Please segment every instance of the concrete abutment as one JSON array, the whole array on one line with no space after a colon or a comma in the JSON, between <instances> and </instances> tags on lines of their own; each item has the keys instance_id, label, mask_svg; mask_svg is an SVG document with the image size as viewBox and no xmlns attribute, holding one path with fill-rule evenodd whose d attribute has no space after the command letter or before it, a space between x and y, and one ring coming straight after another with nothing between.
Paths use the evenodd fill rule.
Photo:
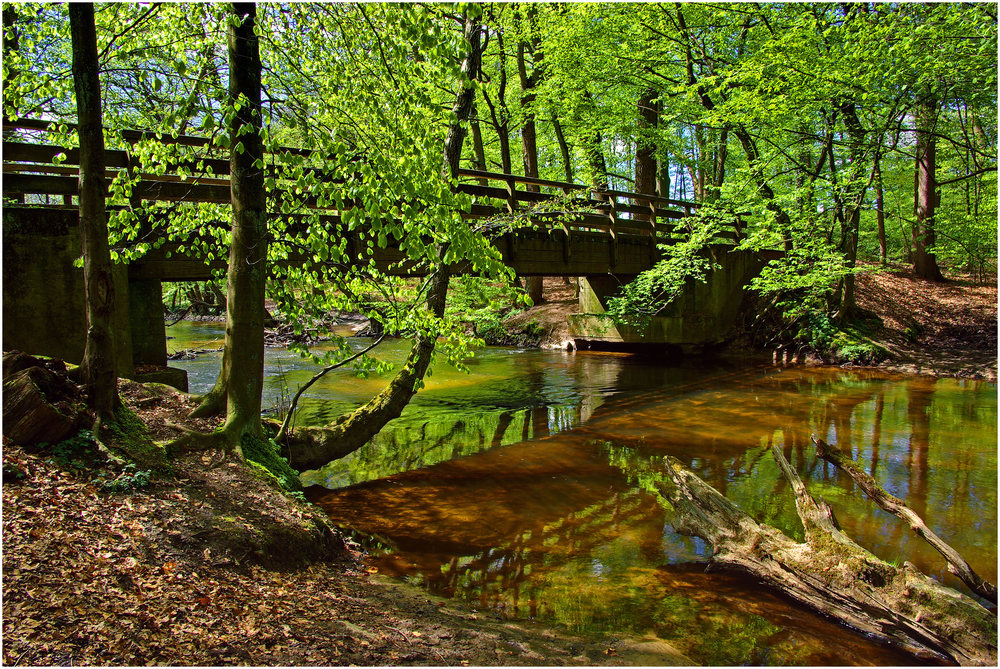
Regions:
<instances>
[{"instance_id":1,"label":"concrete abutment","mask_svg":"<svg viewBox=\"0 0 1000 669\"><path fill-rule=\"evenodd\" d=\"M86 341L86 320L83 269L73 265L81 253L81 245L78 214L76 209L3 207L3 348L62 359L78 365L82 360ZM160 280L130 280L127 266L117 265L113 272L118 309L114 332L128 334L115 340L119 375L141 381L158 381L187 391L187 376L183 369L166 368L166 346Z\"/></svg>"},{"instance_id":2,"label":"concrete abutment","mask_svg":"<svg viewBox=\"0 0 1000 669\"><path fill-rule=\"evenodd\" d=\"M643 328L617 324L605 316L607 299L615 294L636 275L610 275L581 277L579 301L582 313L569 316L569 329L579 349L628 350L656 347L676 353L700 351L723 342L728 336L738 319L746 292L744 286L761 271L765 263L759 254L720 245L712 247L717 267L709 273L705 282L689 279L679 296L660 314L656 316Z\"/></svg>"}]
</instances>

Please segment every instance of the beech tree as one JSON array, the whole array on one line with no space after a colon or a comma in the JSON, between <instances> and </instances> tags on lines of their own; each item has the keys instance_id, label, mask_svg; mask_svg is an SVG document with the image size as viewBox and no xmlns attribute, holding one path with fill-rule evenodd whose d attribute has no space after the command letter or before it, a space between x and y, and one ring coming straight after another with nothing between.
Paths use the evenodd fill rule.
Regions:
<instances>
[{"instance_id":1,"label":"beech tree","mask_svg":"<svg viewBox=\"0 0 1000 669\"><path fill-rule=\"evenodd\" d=\"M263 157L261 99L261 61L256 33L256 5L252 3L234 3L228 29L230 123L230 173L232 200L232 234L230 243L227 283L227 313L223 363L219 378L210 396L225 394L227 419L221 430L227 442L237 448L244 433L256 438L262 437L260 418L264 349L264 300L268 239Z\"/></svg>"},{"instance_id":2,"label":"beech tree","mask_svg":"<svg viewBox=\"0 0 1000 669\"><path fill-rule=\"evenodd\" d=\"M93 5L88 3L73 3L68 7L72 40L72 67L77 106L77 123L79 138L79 205L86 302L87 336L81 370L91 406L99 419L110 418L118 403L115 343L112 325L116 304L115 286L113 279L106 218L104 141L96 30Z\"/></svg>"}]
</instances>

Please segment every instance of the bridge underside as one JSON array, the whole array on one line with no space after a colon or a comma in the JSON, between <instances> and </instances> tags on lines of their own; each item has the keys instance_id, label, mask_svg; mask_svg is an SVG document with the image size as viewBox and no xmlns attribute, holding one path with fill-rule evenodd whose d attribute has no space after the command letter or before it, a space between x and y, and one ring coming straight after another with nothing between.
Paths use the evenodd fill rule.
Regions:
<instances>
[{"instance_id":1,"label":"bridge underside","mask_svg":"<svg viewBox=\"0 0 1000 669\"><path fill-rule=\"evenodd\" d=\"M660 260L661 253L650 236L620 234L613 237L605 231L571 230L521 231L492 240L506 264L520 276L568 276L588 278L582 286L581 303L587 313L571 321L571 331L585 347L620 347L638 343L708 343L719 340L738 310L744 283L760 269L760 259L730 252L733 247L716 247L724 264L708 284L692 285L672 312L642 332L612 327L609 321L593 315L602 313L604 296ZM85 329L82 270L72 266L81 249L77 208L5 207L3 213L3 347L75 361L82 359ZM119 368L126 377L143 365L166 366L166 357L161 282L213 279L213 270L225 269L225 262L207 263L176 252L180 244L166 244L117 272L116 285L124 314L117 330L130 333L119 349ZM366 254L350 254L359 266L374 262L375 268L395 276L418 276L422 273L406 266L403 254L393 244L371 250L356 233L349 233L347 250L364 249ZM470 273L471 265L460 263L452 268L455 273Z\"/></svg>"}]
</instances>

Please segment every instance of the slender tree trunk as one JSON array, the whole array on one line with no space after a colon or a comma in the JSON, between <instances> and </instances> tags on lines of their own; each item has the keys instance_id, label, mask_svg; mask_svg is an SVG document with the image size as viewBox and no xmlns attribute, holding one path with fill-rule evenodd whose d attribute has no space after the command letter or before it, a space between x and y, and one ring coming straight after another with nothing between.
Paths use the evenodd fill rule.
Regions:
<instances>
[{"instance_id":1,"label":"slender tree trunk","mask_svg":"<svg viewBox=\"0 0 1000 669\"><path fill-rule=\"evenodd\" d=\"M881 265L885 266L887 263L887 245L885 229L884 198L884 190L881 169L881 155L876 158L875 171L876 205L877 231Z\"/></svg>"},{"instance_id":2,"label":"slender tree trunk","mask_svg":"<svg viewBox=\"0 0 1000 669\"><path fill-rule=\"evenodd\" d=\"M844 204L841 252L844 252L848 267L853 269L856 265L861 213L866 187L863 181L862 167L864 162L864 147L866 132L862 126L856 112L856 107L852 101L841 105L841 112L843 116L850 144L851 167L847 174L843 197ZM855 274L849 273L843 278L843 292L839 310L841 318L851 318L858 311L855 296Z\"/></svg>"},{"instance_id":3,"label":"slender tree trunk","mask_svg":"<svg viewBox=\"0 0 1000 669\"><path fill-rule=\"evenodd\" d=\"M565 181L568 183L573 183L573 169L570 150L564 134L562 126L558 118L553 111L552 122L554 132L556 136L564 166Z\"/></svg>"},{"instance_id":4,"label":"slender tree trunk","mask_svg":"<svg viewBox=\"0 0 1000 669\"><path fill-rule=\"evenodd\" d=\"M670 174L670 166L669 161L665 158L661 158L657 160L657 182L656 191L658 196L666 198L670 198L670 187L671 183Z\"/></svg>"},{"instance_id":5,"label":"slender tree trunk","mask_svg":"<svg viewBox=\"0 0 1000 669\"><path fill-rule=\"evenodd\" d=\"M223 446L237 449L244 434L261 437L260 417L264 359L264 295L267 255L266 193L264 187L261 99L261 64L258 41L254 31L257 6L251 3L233 3L233 20L229 23L228 42L230 74L229 89L230 105L240 101L241 107L233 116L230 129L233 145L230 156L232 217L232 232L228 265L226 310L227 320L222 367L215 385L196 412L204 415L226 408L227 418L221 432L225 437Z\"/></svg>"},{"instance_id":6,"label":"slender tree trunk","mask_svg":"<svg viewBox=\"0 0 1000 669\"><path fill-rule=\"evenodd\" d=\"M84 266L87 326L87 336L81 374L87 387L90 406L99 418L110 417L118 401L115 342L111 327L117 306L111 263L106 215L105 153L102 119L102 108L94 10L91 3L71 3L69 7L72 44L72 66L77 105L79 141L79 207Z\"/></svg>"},{"instance_id":7,"label":"slender tree trunk","mask_svg":"<svg viewBox=\"0 0 1000 669\"><path fill-rule=\"evenodd\" d=\"M937 99L928 92L923 92L918 102L916 114L916 158L914 188L914 208L915 220L912 231L912 236L914 251L914 272L918 277L934 281L944 281L932 249L936 241L935 236L934 217L937 203L936 182L936 140L933 134L937 118Z\"/></svg>"},{"instance_id":8,"label":"slender tree trunk","mask_svg":"<svg viewBox=\"0 0 1000 669\"><path fill-rule=\"evenodd\" d=\"M535 61L535 67L529 76L527 70L525 54L530 45L520 40L517 46L517 67L522 91L521 102L522 112L524 119L521 131L522 143L522 158L525 177L539 178L535 119L533 105L536 97L534 91L538 76L537 55ZM526 290L533 303L538 304L544 302L543 289L543 277L539 276L524 277ZM525 189L530 192L540 192L540 186L533 184L526 184Z\"/></svg>"},{"instance_id":9,"label":"slender tree trunk","mask_svg":"<svg viewBox=\"0 0 1000 669\"><path fill-rule=\"evenodd\" d=\"M726 164L728 157L728 137L729 129L726 127L721 130L719 135L715 157L715 162L713 172L712 184L713 188L711 192L705 194L706 198L712 201L718 200L719 192L724 182L726 171Z\"/></svg>"},{"instance_id":10,"label":"slender tree trunk","mask_svg":"<svg viewBox=\"0 0 1000 669\"><path fill-rule=\"evenodd\" d=\"M534 87L536 75L534 71L530 77L526 74L525 55L526 44L519 42L517 52L517 64L523 93L521 99L522 112L524 119L521 130L522 144L522 159L525 176L535 178L539 177L538 165L535 117L533 106L535 99ZM540 188L536 185L528 184L526 189L531 192L539 192Z\"/></svg>"},{"instance_id":11,"label":"slender tree trunk","mask_svg":"<svg viewBox=\"0 0 1000 669\"><path fill-rule=\"evenodd\" d=\"M482 134L475 105L473 102L471 128L473 141L474 163L475 170L487 171L487 166ZM480 181L480 185L488 185L488 180L484 179Z\"/></svg>"},{"instance_id":12,"label":"slender tree trunk","mask_svg":"<svg viewBox=\"0 0 1000 669\"><path fill-rule=\"evenodd\" d=\"M497 133L500 144L500 149L502 172L506 174L512 174L512 161L510 147L509 113L506 103L506 88L507 82L505 45L502 33L497 33L497 41L499 56L499 80L496 105L492 101L484 88L483 91L483 98L490 110L492 124Z\"/></svg>"}]
</instances>

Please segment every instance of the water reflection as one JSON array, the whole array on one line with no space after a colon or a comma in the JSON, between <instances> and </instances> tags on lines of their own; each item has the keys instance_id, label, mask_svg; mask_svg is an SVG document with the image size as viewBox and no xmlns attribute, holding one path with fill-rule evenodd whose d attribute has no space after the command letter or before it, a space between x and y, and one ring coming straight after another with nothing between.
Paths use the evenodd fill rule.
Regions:
<instances>
[{"instance_id":1,"label":"water reflection","mask_svg":"<svg viewBox=\"0 0 1000 669\"><path fill-rule=\"evenodd\" d=\"M777 371L739 370L702 383L678 377L676 383L606 398L582 425L556 434L313 497L337 520L381 540L372 562L385 572L402 576L442 594L459 596L508 615L556 620L577 630L656 635L698 662L713 664L765 663L794 664L913 663L911 658L888 652L758 590L735 575L703 574L692 566L709 557L705 543L672 532L669 509L655 494L664 453L678 457L752 515L801 539L802 531L787 484L768 451L777 442L814 492L831 502L846 532L887 560L907 559L955 587L963 587L945 571L942 560L898 521L870 504L846 476L816 457L808 436L815 434L842 444L892 491L926 511L927 523L965 554L984 577L996 578L996 397L994 384L920 379L822 369Z\"/></svg>"}]
</instances>

